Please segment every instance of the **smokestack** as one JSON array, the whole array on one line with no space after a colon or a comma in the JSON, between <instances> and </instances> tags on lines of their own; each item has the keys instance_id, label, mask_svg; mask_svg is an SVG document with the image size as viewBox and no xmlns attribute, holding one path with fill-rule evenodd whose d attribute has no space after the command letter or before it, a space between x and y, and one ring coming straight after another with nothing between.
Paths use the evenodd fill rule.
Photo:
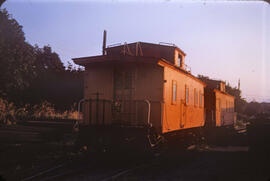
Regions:
<instances>
[{"instance_id":1,"label":"smokestack","mask_svg":"<svg viewBox=\"0 0 270 181\"><path fill-rule=\"evenodd\" d=\"M107 35L106 30L104 30L103 37L103 41L102 54L105 55L106 53L105 48L106 50L106 33Z\"/></svg>"}]
</instances>

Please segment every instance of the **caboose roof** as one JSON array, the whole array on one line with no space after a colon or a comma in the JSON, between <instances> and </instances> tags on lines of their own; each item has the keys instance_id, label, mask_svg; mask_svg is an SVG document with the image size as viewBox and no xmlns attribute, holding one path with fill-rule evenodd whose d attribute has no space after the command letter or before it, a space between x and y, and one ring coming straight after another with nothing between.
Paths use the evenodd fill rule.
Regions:
<instances>
[{"instance_id":1,"label":"caboose roof","mask_svg":"<svg viewBox=\"0 0 270 181\"><path fill-rule=\"evenodd\" d=\"M216 92L220 93L227 96L234 97L236 97L226 92L218 90L218 89L213 88L213 91Z\"/></svg>"},{"instance_id":2,"label":"caboose roof","mask_svg":"<svg viewBox=\"0 0 270 181\"><path fill-rule=\"evenodd\" d=\"M143 46L147 46L152 48L154 47L158 47L162 49L162 48L167 49L175 49L182 53L185 57L186 55L186 53L184 51L174 44L170 43L162 43L162 42L158 44L154 43L144 42L135 42L133 43L124 44L118 43L120 44L109 45L105 50L119 49L120 48L125 46L126 45L131 47L137 45L135 44L139 44Z\"/></svg>"},{"instance_id":3,"label":"caboose roof","mask_svg":"<svg viewBox=\"0 0 270 181\"><path fill-rule=\"evenodd\" d=\"M83 66L91 65L103 62L113 62L111 63L118 62L126 62L126 63L130 62L147 63L156 63L158 62L158 58L152 57L138 56L120 55L100 55L98 56L92 56L86 57L74 58L72 59L75 63L76 64Z\"/></svg>"},{"instance_id":4,"label":"caboose roof","mask_svg":"<svg viewBox=\"0 0 270 181\"><path fill-rule=\"evenodd\" d=\"M77 58L73 58L73 61L77 64L83 66L88 66L100 64L109 63L135 63L148 64L146 63L152 64L156 64L163 67L169 67L186 75L206 86L206 83L196 77L189 72L179 68L172 63L162 58L151 57L141 56L120 55L115 55L111 56L107 55L101 55L99 56L83 57Z\"/></svg>"}]
</instances>

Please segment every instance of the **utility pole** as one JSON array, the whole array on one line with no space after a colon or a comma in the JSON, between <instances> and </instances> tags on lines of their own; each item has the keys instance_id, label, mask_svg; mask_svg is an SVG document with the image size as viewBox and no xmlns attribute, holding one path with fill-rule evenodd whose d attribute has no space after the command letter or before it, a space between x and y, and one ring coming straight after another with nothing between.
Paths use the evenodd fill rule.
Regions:
<instances>
[{"instance_id":1,"label":"utility pole","mask_svg":"<svg viewBox=\"0 0 270 181\"><path fill-rule=\"evenodd\" d=\"M106 30L104 30L103 37L103 44L102 51L102 55L106 55L106 50L105 52L106 46L106 42L107 34Z\"/></svg>"}]
</instances>

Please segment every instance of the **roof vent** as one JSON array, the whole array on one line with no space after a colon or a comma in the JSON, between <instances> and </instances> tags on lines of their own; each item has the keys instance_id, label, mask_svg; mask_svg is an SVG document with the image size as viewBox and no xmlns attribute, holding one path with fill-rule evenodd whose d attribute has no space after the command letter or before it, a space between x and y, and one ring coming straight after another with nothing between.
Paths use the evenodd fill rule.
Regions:
<instances>
[{"instance_id":1,"label":"roof vent","mask_svg":"<svg viewBox=\"0 0 270 181\"><path fill-rule=\"evenodd\" d=\"M164 45L176 47L176 45L172 43L160 42L159 41L159 45Z\"/></svg>"}]
</instances>

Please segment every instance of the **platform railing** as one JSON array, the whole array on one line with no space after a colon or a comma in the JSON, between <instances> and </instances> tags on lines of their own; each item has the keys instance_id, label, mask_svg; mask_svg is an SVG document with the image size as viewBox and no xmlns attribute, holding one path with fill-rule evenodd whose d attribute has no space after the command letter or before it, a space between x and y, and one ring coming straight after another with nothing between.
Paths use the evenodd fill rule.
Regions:
<instances>
[{"instance_id":1,"label":"platform railing","mask_svg":"<svg viewBox=\"0 0 270 181\"><path fill-rule=\"evenodd\" d=\"M78 121L83 119L83 123L87 125L101 125L116 124L126 126L136 126L134 127L140 126L151 125L151 103L148 99L142 100L117 100L95 99L82 99L78 105ZM82 111L83 113L83 118L80 117ZM75 122L79 125L79 121Z\"/></svg>"}]
</instances>

